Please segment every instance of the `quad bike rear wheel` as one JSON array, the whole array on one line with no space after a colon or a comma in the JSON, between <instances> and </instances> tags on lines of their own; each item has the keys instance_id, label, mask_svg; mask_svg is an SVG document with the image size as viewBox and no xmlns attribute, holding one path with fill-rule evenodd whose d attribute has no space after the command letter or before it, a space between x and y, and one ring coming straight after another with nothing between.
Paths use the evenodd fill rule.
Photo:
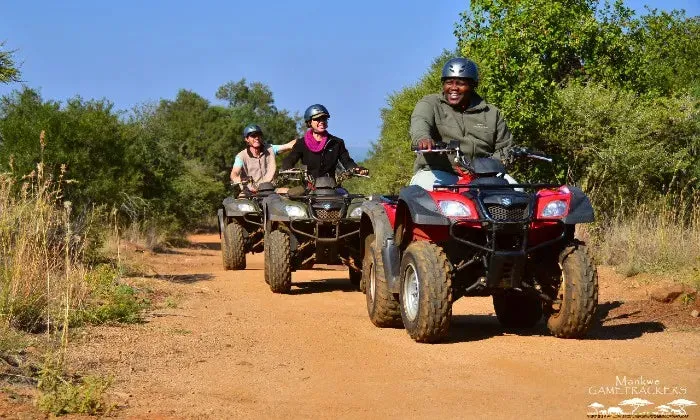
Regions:
<instances>
[{"instance_id":1,"label":"quad bike rear wheel","mask_svg":"<svg viewBox=\"0 0 700 420\"><path fill-rule=\"evenodd\" d=\"M242 270L246 268L245 247L245 241L243 227L235 220L233 220L227 224L222 235L222 247L223 265L226 270Z\"/></svg>"},{"instance_id":2,"label":"quad bike rear wheel","mask_svg":"<svg viewBox=\"0 0 700 420\"><path fill-rule=\"evenodd\" d=\"M561 252L559 258L559 265L561 272L561 278L555 302L548 309L547 327L554 336L562 338L580 338L584 336L593 324L598 302L598 282L597 271L594 265L588 249L583 242L575 241Z\"/></svg>"},{"instance_id":3,"label":"quad bike rear wheel","mask_svg":"<svg viewBox=\"0 0 700 420\"><path fill-rule=\"evenodd\" d=\"M270 288L273 293L289 293L291 288L291 251L289 234L280 230L276 230L269 233L267 240L265 240L265 279L269 284Z\"/></svg>"},{"instance_id":4,"label":"quad bike rear wheel","mask_svg":"<svg viewBox=\"0 0 700 420\"><path fill-rule=\"evenodd\" d=\"M504 293L493 295L493 304L498 319L502 326L506 328L531 328L537 324L542 317L543 309L541 300L536 296L510 291L505 291Z\"/></svg>"},{"instance_id":5,"label":"quad bike rear wheel","mask_svg":"<svg viewBox=\"0 0 700 420\"><path fill-rule=\"evenodd\" d=\"M403 323L408 333L416 342L438 342L448 334L452 311L452 294L450 264L443 250L437 245L424 241L418 241L410 244L403 255L400 271L401 275L400 300L400 306Z\"/></svg>"},{"instance_id":6,"label":"quad bike rear wheel","mask_svg":"<svg viewBox=\"0 0 700 420\"><path fill-rule=\"evenodd\" d=\"M370 235L366 238L365 245L365 255L363 259L363 282L365 286L367 309L370 320L376 326L382 328L386 327L393 328L397 328L402 326L401 313L400 304L396 297L389 289L387 281L385 277L383 260L381 254L376 248L375 239L375 235Z\"/></svg>"}]
</instances>

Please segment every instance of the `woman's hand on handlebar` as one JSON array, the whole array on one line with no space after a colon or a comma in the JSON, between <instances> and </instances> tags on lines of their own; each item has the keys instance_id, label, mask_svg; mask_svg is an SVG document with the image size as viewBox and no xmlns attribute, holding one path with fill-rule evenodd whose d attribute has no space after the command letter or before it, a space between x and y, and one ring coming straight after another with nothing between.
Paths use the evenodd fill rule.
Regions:
<instances>
[{"instance_id":1,"label":"woman's hand on handlebar","mask_svg":"<svg viewBox=\"0 0 700 420\"><path fill-rule=\"evenodd\" d=\"M361 166L358 166L352 169L352 171L356 174L366 176L369 174L369 169L366 168Z\"/></svg>"}]
</instances>

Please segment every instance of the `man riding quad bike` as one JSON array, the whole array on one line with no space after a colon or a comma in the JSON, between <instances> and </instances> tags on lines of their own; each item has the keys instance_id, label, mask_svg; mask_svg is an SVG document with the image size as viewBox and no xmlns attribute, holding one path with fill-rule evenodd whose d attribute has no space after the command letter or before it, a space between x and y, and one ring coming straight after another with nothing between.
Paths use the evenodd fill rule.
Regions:
<instances>
[{"instance_id":1,"label":"man riding quad bike","mask_svg":"<svg viewBox=\"0 0 700 420\"><path fill-rule=\"evenodd\" d=\"M218 217L218 225L221 243L224 270L241 270L246 268L246 253L256 253L264 251L263 242L264 235L262 219L261 202L267 196L275 192L273 184L266 182L249 189L245 186L250 180L237 184L241 187L241 194L232 194L224 199L217 213Z\"/></svg>"},{"instance_id":2,"label":"man riding quad bike","mask_svg":"<svg viewBox=\"0 0 700 420\"><path fill-rule=\"evenodd\" d=\"M279 175L293 176L298 175L306 184L306 188L296 194L292 188L287 196L272 194L263 200L264 230L265 279L274 293L289 293L291 286L291 272L300 269L309 269L315 264L343 264L349 267L350 282L359 288L361 279L360 226L361 204L365 199L364 195L350 194L339 186L343 179L352 176L365 176L351 170L341 173L338 180L328 176L313 179L302 169L282 170Z\"/></svg>"},{"instance_id":3,"label":"man riding quad bike","mask_svg":"<svg viewBox=\"0 0 700 420\"><path fill-rule=\"evenodd\" d=\"M372 322L379 327L404 326L411 337L418 342L436 342L447 336L454 301L463 296L492 296L497 319L506 328L532 328L544 315L550 332L557 337L578 338L586 334L594 319L598 294L597 272L586 245L575 237L575 224L594 222L593 208L585 194L576 187L553 184L512 184L504 176L506 169L500 161L488 158L465 159L458 146L441 144L430 150L419 150L415 153L455 155L457 182L449 185L434 185L431 192L415 184L403 188L397 196L385 196L362 204L361 230L364 278L368 313ZM547 158L517 147L510 152L513 157Z\"/></svg>"}]
</instances>

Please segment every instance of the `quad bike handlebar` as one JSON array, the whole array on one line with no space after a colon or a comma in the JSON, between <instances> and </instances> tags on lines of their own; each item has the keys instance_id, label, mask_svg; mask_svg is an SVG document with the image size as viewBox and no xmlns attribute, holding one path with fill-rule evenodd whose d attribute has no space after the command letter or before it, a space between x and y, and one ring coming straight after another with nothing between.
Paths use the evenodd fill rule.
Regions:
<instances>
[{"instance_id":1,"label":"quad bike handlebar","mask_svg":"<svg viewBox=\"0 0 700 420\"><path fill-rule=\"evenodd\" d=\"M545 155L541 152L532 150L524 147L513 147L510 151L510 156L514 158L518 158L523 157L533 159L542 160L550 163L554 162L552 158Z\"/></svg>"},{"instance_id":2,"label":"quad bike handlebar","mask_svg":"<svg viewBox=\"0 0 700 420\"><path fill-rule=\"evenodd\" d=\"M450 141L448 142L443 142L437 143L430 149L414 149L413 152L417 154L441 154L454 153L457 155L454 162L459 162L460 158L465 157L459 146L459 142L455 141ZM550 157L545 155L541 152L522 147L517 146L510 149L508 158L511 159L520 158L524 158L540 160L552 163L553 159Z\"/></svg>"},{"instance_id":3,"label":"quad bike handlebar","mask_svg":"<svg viewBox=\"0 0 700 420\"><path fill-rule=\"evenodd\" d=\"M370 177L369 175L360 174L355 168L352 169L343 171L337 174L336 175L336 181L339 185L340 184L344 181L353 177L367 178L371 178Z\"/></svg>"},{"instance_id":4,"label":"quad bike handlebar","mask_svg":"<svg viewBox=\"0 0 700 420\"><path fill-rule=\"evenodd\" d=\"M292 168L285 170L280 170L278 173L279 177L288 180L306 181L313 184L313 179L305 168ZM339 184L348 179L353 177L368 178L371 176L367 175L361 174L354 168L337 173L335 177L338 184Z\"/></svg>"}]
</instances>

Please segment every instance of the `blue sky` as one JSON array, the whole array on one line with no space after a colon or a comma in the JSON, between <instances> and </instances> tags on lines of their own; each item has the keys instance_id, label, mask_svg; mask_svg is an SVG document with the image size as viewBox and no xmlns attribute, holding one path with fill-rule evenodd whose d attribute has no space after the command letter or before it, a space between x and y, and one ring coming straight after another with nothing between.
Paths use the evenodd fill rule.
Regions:
<instances>
[{"instance_id":1,"label":"blue sky","mask_svg":"<svg viewBox=\"0 0 700 420\"><path fill-rule=\"evenodd\" d=\"M381 125L380 112L389 94L415 82L442 50L455 48L454 26L461 12L468 8L468 1L363 0L314 2L300 1L131 1L112 2L78 0L61 2L28 0L4 3L0 17L0 40L7 42L4 48L17 50L15 57L21 64L22 78L31 87L40 89L44 99L64 100L78 94L84 98L108 98L119 109L127 110L140 103L174 98L179 89L189 89L217 103L214 97L217 88L225 82L242 78L267 84L272 89L277 107L300 113L310 104L321 103L327 106L332 114L329 131L345 139L356 160L363 158L371 143L377 139ZM685 9L689 17L700 14L700 1L665 0L639 1L627 1L628 6L642 12L644 3L663 10ZM0 94L6 94L19 85L0 86Z\"/></svg>"}]
</instances>

